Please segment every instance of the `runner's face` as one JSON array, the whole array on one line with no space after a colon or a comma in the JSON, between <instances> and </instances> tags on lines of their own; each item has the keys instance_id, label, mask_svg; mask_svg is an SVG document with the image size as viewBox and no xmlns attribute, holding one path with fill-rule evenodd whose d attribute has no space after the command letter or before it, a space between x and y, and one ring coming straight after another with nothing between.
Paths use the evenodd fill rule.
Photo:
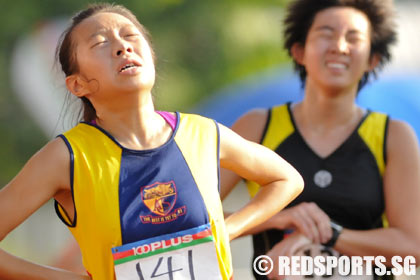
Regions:
<instances>
[{"instance_id":1,"label":"runner's face","mask_svg":"<svg viewBox=\"0 0 420 280\"><path fill-rule=\"evenodd\" d=\"M322 87L337 89L350 88L356 88L364 73L370 70L370 53L371 41L370 39L371 29L369 20L365 14L353 8L347 7L335 7L323 10L316 15L313 23L309 30L303 51L301 64L305 66L308 82L313 82Z\"/></svg>"},{"instance_id":2,"label":"runner's face","mask_svg":"<svg viewBox=\"0 0 420 280\"><path fill-rule=\"evenodd\" d=\"M101 91L116 92L130 91L142 89L151 89L153 87L155 76L154 64L152 54L149 45L143 35L138 29L130 20L123 16L115 13L99 13L86 19L74 30L73 39L75 43L76 49L77 62L79 67L79 73L86 81L95 81L87 83L91 92Z\"/></svg>"}]
</instances>

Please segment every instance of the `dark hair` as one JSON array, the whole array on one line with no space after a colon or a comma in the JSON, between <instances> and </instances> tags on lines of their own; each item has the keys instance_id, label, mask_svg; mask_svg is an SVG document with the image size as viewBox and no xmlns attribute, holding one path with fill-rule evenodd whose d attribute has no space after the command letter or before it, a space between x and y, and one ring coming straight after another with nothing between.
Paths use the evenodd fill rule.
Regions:
<instances>
[{"instance_id":1,"label":"dark hair","mask_svg":"<svg viewBox=\"0 0 420 280\"><path fill-rule=\"evenodd\" d=\"M285 40L284 47L288 50L290 57L292 47L296 42L304 46L306 41L309 30L317 13L328 8L335 7L352 7L366 14L370 22L372 31L371 38L371 50L370 55L377 54L381 57L377 69L381 68L391 59L390 46L396 42L396 33L393 18L394 14L390 0L297 0L289 4L284 22L284 36ZM305 82L307 74L305 67L294 61L295 69L298 73L302 82ZM370 72L365 73L359 83L359 90L368 82L371 72L376 78L376 68Z\"/></svg>"},{"instance_id":2,"label":"dark hair","mask_svg":"<svg viewBox=\"0 0 420 280\"><path fill-rule=\"evenodd\" d=\"M140 23L132 12L123 6L106 3L97 3L93 4L90 4L86 9L79 12L74 16L72 18L70 26L63 32L61 36L55 52L56 60L59 61L62 70L66 77L79 71L75 49L75 43L72 39L72 33L75 27L81 23L84 20L96 14L103 12L115 13L123 16L130 20L135 25L145 38L150 46L153 58L154 58L154 53L151 45L149 33L144 26ZM83 106L81 112L84 121L89 122L97 118L96 111L89 99L85 97L81 98Z\"/></svg>"}]
</instances>

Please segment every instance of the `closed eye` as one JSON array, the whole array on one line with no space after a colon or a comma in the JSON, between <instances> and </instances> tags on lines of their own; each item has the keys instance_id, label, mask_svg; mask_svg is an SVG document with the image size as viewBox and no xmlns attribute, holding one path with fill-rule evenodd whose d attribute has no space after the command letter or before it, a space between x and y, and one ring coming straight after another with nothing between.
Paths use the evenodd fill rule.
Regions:
<instances>
[{"instance_id":1,"label":"closed eye","mask_svg":"<svg viewBox=\"0 0 420 280\"><path fill-rule=\"evenodd\" d=\"M123 37L127 38L132 39L137 39L140 35L141 34L131 33L133 34L128 34Z\"/></svg>"},{"instance_id":2,"label":"closed eye","mask_svg":"<svg viewBox=\"0 0 420 280\"><path fill-rule=\"evenodd\" d=\"M105 39L104 41L100 41L95 43L90 47L93 48L102 44L106 43L107 42Z\"/></svg>"},{"instance_id":3,"label":"closed eye","mask_svg":"<svg viewBox=\"0 0 420 280\"><path fill-rule=\"evenodd\" d=\"M351 33L347 35L347 40L352 43L356 43L360 41L364 41L366 40L366 36L364 36L364 34L360 32L349 32Z\"/></svg>"},{"instance_id":4,"label":"closed eye","mask_svg":"<svg viewBox=\"0 0 420 280\"><path fill-rule=\"evenodd\" d=\"M318 35L325 38L330 38L334 36L334 32L332 30L328 29L321 29L317 31Z\"/></svg>"},{"instance_id":5,"label":"closed eye","mask_svg":"<svg viewBox=\"0 0 420 280\"><path fill-rule=\"evenodd\" d=\"M347 41L351 43L357 43L363 41L363 39L359 37L355 36L350 36L352 37L348 37Z\"/></svg>"}]
</instances>

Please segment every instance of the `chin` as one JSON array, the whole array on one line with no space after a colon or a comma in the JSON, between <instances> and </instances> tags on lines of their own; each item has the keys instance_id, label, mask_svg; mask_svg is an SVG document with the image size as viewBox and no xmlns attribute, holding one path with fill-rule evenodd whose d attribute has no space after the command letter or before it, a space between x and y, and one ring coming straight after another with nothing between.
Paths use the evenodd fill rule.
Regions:
<instances>
[{"instance_id":1,"label":"chin","mask_svg":"<svg viewBox=\"0 0 420 280\"><path fill-rule=\"evenodd\" d=\"M333 95L337 94L341 94L343 92L349 93L353 93L353 89L356 93L357 91L357 86L355 87L347 85L333 84L331 84L326 87L327 91L333 94Z\"/></svg>"},{"instance_id":2,"label":"chin","mask_svg":"<svg viewBox=\"0 0 420 280\"><path fill-rule=\"evenodd\" d=\"M359 83L351 82L347 79L343 79L342 77L336 77L338 78L327 79L323 81L324 86L327 88L328 88L340 91L352 88L356 85L356 89L358 84Z\"/></svg>"},{"instance_id":3,"label":"chin","mask_svg":"<svg viewBox=\"0 0 420 280\"><path fill-rule=\"evenodd\" d=\"M118 87L123 91L142 91L149 90L151 91L154 85L154 81L146 81L139 79L132 80L121 84L120 84L116 87Z\"/></svg>"}]
</instances>

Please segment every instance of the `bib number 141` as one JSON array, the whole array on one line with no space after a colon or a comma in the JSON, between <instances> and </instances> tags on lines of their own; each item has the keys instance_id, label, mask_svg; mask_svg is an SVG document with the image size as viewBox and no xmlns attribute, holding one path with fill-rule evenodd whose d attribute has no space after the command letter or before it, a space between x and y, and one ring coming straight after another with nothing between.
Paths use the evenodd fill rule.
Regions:
<instances>
[{"instance_id":1,"label":"bib number 141","mask_svg":"<svg viewBox=\"0 0 420 280\"><path fill-rule=\"evenodd\" d=\"M146 278L144 276L140 261L136 265L136 270L139 278L137 279L142 280L158 278L161 276L167 275L166 279L172 280L176 278L174 278L174 273L178 272L182 272L187 269L187 275L185 275L184 279L195 280L194 267L193 261L192 250L188 250L188 263L183 263L178 267L174 267L174 264L178 262L172 260L175 257L171 256L167 257L164 261L164 257L160 257L157 262L150 276ZM166 262L166 272L163 271L165 266L164 262ZM189 266L186 268L185 266Z\"/></svg>"},{"instance_id":2,"label":"bib number 141","mask_svg":"<svg viewBox=\"0 0 420 280\"><path fill-rule=\"evenodd\" d=\"M222 279L215 247L214 239L209 225L204 225L199 227L184 231L123 245L112 249L113 254L115 275L117 280L217 280Z\"/></svg>"}]
</instances>

